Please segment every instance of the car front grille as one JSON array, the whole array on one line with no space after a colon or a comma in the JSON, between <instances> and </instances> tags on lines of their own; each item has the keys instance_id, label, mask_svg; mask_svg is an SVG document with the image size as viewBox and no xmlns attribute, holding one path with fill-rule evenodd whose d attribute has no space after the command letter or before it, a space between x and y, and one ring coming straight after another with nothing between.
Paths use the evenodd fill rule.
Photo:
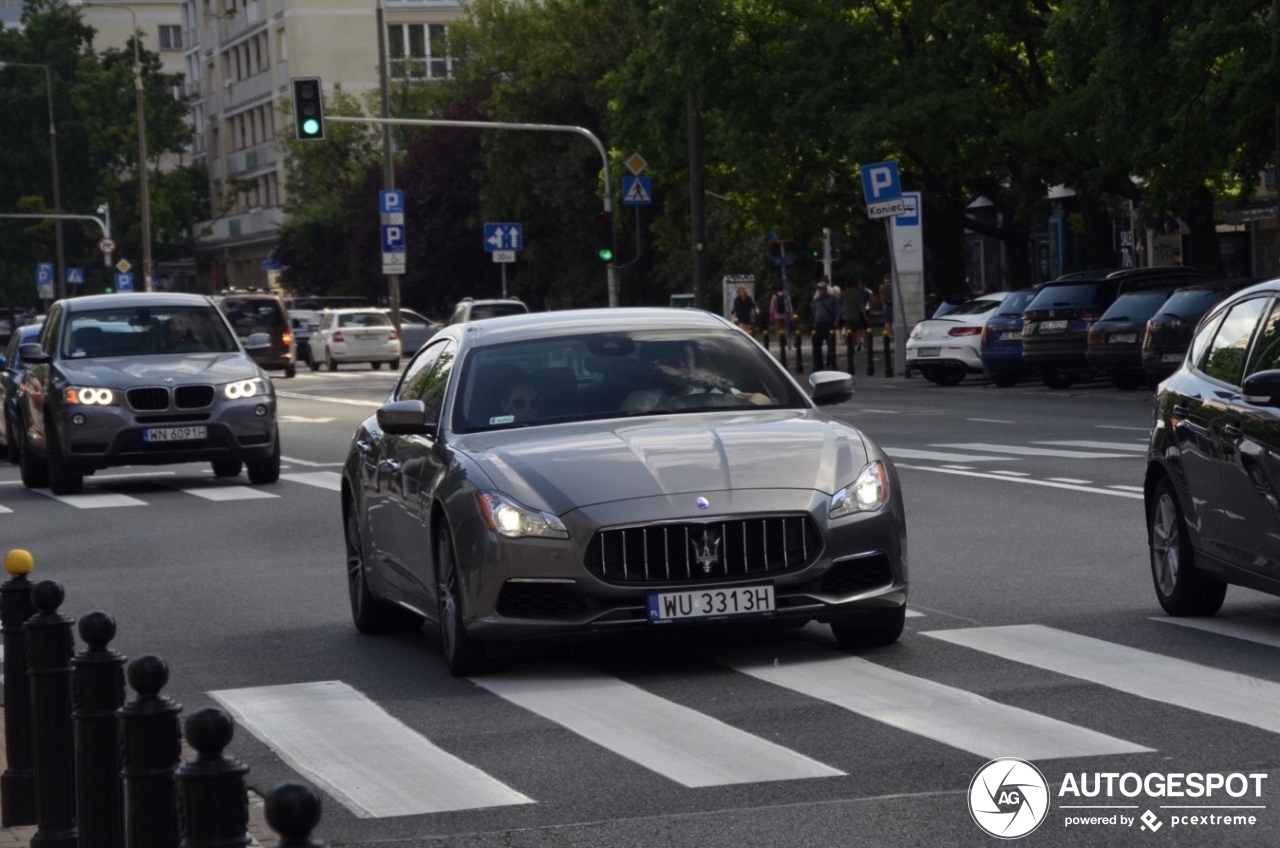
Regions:
<instances>
[{"instance_id":1,"label":"car front grille","mask_svg":"<svg viewBox=\"0 0 1280 848\"><path fill-rule=\"evenodd\" d=\"M165 387L142 387L129 389L126 394L130 407L137 411L160 411L168 409L170 405L170 389ZM214 387L210 385L189 385L176 387L172 390L173 406L178 409L202 409L212 405L214 398Z\"/></svg>"},{"instance_id":2,"label":"car front grille","mask_svg":"<svg viewBox=\"0 0 1280 848\"><path fill-rule=\"evenodd\" d=\"M593 537L585 558L585 566L591 574L611 584L625 585L676 582L697 582L729 578L770 576L803 568L815 560L821 549L820 535L808 515L762 517L703 523L689 522L601 530Z\"/></svg>"}]
</instances>

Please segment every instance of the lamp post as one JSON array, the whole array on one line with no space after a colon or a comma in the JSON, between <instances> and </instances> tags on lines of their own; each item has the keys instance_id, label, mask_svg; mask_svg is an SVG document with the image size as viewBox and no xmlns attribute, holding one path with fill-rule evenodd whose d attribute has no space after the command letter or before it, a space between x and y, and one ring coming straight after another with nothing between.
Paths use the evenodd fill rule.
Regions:
<instances>
[{"instance_id":1,"label":"lamp post","mask_svg":"<svg viewBox=\"0 0 1280 848\"><path fill-rule=\"evenodd\" d=\"M91 3L86 0L68 0L68 5L74 8L91 6L119 7L129 12L133 26L134 82L136 102L138 145L138 174L140 194L142 237L142 260L145 292L154 291L149 187L147 161L145 100L140 53L140 34L136 13L132 7L120 4L96 2Z\"/></svg>"},{"instance_id":2,"label":"lamp post","mask_svg":"<svg viewBox=\"0 0 1280 848\"><path fill-rule=\"evenodd\" d=\"M56 127L54 117L54 104L51 73L48 66L41 64L10 62L0 62L0 70L13 67L40 68L45 73L49 115L49 131L52 172L52 192L54 211L56 215L61 215L60 184L58 165ZM57 290L59 298L66 297L66 281L62 219L56 218L55 223Z\"/></svg>"}]
</instances>

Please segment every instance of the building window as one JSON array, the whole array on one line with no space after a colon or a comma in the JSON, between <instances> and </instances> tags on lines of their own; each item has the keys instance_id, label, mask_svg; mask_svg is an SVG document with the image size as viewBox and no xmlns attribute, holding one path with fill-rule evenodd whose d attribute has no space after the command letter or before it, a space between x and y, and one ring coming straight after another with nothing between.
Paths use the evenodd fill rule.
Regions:
<instances>
[{"instance_id":1,"label":"building window","mask_svg":"<svg viewBox=\"0 0 1280 848\"><path fill-rule=\"evenodd\" d=\"M159 25L159 45L161 50L182 50L181 25Z\"/></svg>"},{"instance_id":2,"label":"building window","mask_svg":"<svg viewBox=\"0 0 1280 848\"><path fill-rule=\"evenodd\" d=\"M452 58L448 55L446 26L442 24L398 24L388 26L388 53L391 77L398 79L439 79L450 78L452 71Z\"/></svg>"}]
</instances>

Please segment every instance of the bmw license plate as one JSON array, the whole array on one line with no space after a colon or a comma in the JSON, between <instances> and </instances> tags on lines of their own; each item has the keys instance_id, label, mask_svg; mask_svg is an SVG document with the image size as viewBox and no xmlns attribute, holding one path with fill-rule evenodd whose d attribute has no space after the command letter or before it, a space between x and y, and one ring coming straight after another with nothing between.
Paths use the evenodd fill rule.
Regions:
<instances>
[{"instance_id":1,"label":"bmw license plate","mask_svg":"<svg viewBox=\"0 0 1280 848\"><path fill-rule=\"evenodd\" d=\"M741 587L670 592L655 592L648 595L649 620L654 623L667 623L680 620L712 620L736 617L767 615L775 610L773 585L756 585Z\"/></svg>"},{"instance_id":2,"label":"bmw license plate","mask_svg":"<svg viewBox=\"0 0 1280 848\"><path fill-rule=\"evenodd\" d=\"M150 443L201 440L207 438L207 428L203 426L182 426L184 427L150 428L143 431L143 441Z\"/></svg>"},{"instance_id":3,"label":"bmw license plate","mask_svg":"<svg viewBox=\"0 0 1280 848\"><path fill-rule=\"evenodd\" d=\"M1068 324L1068 320L1053 320L1049 321L1043 321L1039 323L1038 328L1040 332L1053 331L1059 331L1067 329Z\"/></svg>"},{"instance_id":4,"label":"bmw license plate","mask_svg":"<svg viewBox=\"0 0 1280 848\"><path fill-rule=\"evenodd\" d=\"M916 350L916 355L919 357L938 357L941 353L941 348L935 347L923 347Z\"/></svg>"},{"instance_id":5,"label":"bmw license plate","mask_svg":"<svg viewBox=\"0 0 1280 848\"><path fill-rule=\"evenodd\" d=\"M1136 342L1137 338L1135 333L1127 333L1125 334L1113 334L1108 337L1108 343L1127 343L1131 344Z\"/></svg>"}]
</instances>

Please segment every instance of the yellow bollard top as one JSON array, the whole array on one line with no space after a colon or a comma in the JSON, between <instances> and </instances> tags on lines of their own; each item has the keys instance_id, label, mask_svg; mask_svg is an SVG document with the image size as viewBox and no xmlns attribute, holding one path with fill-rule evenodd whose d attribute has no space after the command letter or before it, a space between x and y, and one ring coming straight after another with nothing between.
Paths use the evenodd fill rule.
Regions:
<instances>
[{"instance_id":1,"label":"yellow bollard top","mask_svg":"<svg viewBox=\"0 0 1280 848\"><path fill-rule=\"evenodd\" d=\"M5 570L13 577L23 576L30 573L34 564L32 555L26 549L13 549L5 556Z\"/></svg>"}]
</instances>

